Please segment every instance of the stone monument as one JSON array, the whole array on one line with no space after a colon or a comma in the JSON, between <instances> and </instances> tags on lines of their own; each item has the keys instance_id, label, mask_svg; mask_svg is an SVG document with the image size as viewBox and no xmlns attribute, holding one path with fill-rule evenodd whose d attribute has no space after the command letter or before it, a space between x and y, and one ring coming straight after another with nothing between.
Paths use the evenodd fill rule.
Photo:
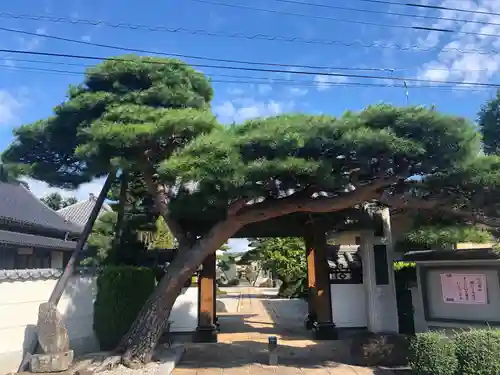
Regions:
<instances>
[{"instance_id":1,"label":"stone monument","mask_svg":"<svg viewBox=\"0 0 500 375\"><path fill-rule=\"evenodd\" d=\"M33 354L30 359L30 370L37 373L46 372L59 372L68 370L71 366L73 361L74 353L69 347L69 342L68 331L65 323L55 304L48 302L41 304L39 308L37 327L38 340L39 346L41 350L41 354Z\"/></svg>"}]
</instances>

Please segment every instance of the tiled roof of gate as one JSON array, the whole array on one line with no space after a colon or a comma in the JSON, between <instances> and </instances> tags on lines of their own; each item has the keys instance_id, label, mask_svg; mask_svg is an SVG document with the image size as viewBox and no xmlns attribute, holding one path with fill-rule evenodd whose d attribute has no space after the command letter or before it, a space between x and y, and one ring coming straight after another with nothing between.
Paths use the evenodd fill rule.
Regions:
<instances>
[{"instance_id":1,"label":"tiled roof of gate","mask_svg":"<svg viewBox=\"0 0 500 375\"><path fill-rule=\"evenodd\" d=\"M59 214L67 220L83 228L91 214L96 202L97 198L94 194L90 194L89 199L84 201L81 201L69 206L63 208L57 211L58 215ZM104 203L100 209L99 216L104 213L112 211L112 208L108 204Z\"/></svg>"},{"instance_id":2,"label":"tiled roof of gate","mask_svg":"<svg viewBox=\"0 0 500 375\"><path fill-rule=\"evenodd\" d=\"M23 233L13 232L12 231L0 230L0 243L10 245L32 247L54 249L71 251L75 249L77 242L75 241L67 241L60 239L56 238L46 237Z\"/></svg>"},{"instance_id":3,"label":"tiled roof of gate","mask_svg":"<svg viewBox=\"0 0 500 375\"><path fill-rule=\"evenodd\" d=\"M25 187L21 184L17 183L8 183L0 182L0 221L1 219L29 226L41 227L62 232L81 233L81 228L67 220L42 202Z\"/></svg>"},{"instance_id":4,"label":"tiled roof of gate","mask_svg":"<svg viewBox=\"0 0 500 375\"><path fill-rule=\"evenodd\" d=\"M359 246L328 246L328 264L331 269L344 268L358 268L362 266L362 261L360 256L358 252Z\"/></svg>"}]
</instances>

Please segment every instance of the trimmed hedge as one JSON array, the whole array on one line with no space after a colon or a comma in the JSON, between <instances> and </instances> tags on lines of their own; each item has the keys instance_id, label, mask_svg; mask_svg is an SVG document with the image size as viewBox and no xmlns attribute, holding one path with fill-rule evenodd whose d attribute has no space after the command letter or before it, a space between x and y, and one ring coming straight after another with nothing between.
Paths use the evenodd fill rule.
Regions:
<instances>
[{"instance_id":1,"label":"trimmed hedge","mask_svg":"<svg viewBox=\"0 0 500 375\"><path fill-rule=\"evenodd\" d=\"M410 366L416 375L495 375L500 374L500 330L492 329L472 329L458 333L452 338L441 332L429 332L417 334L412 340L410 348Z\"/></svg>"},{"instance_id":2,"label":"trimmed hedge","mask_svg":"<svg viewBox=\"0 0 500 375\"><path fill-rule=\"evenodd\" d=\"M409 364L416 375L455 375L458 367L458 361L455 352L455 345L454 341L443 334L439 332L427 332L418 334L411 340L410 347Z\"/></svg>"},{"instance_id":3,"label":"trimmed hedge","mask_svg":"<svg viewBox=\"0 0 500 375\"><path fill-rule=\"evenodd\" d=\"M463 375L485 375L500 374L500 330L474 329L457 334L455 338L456 348L456 354L458 361L458 374Z\"/></svg>"},{"instance_id":4,"label":"trimmed hedge","mask_svg":"<svg viewBox=\"0 0 500 375\"><path fill-rule=\"evenodd\" d=\"M148 268L129 266L109 266L100 273L97 279L97 295L94 304L94 308L93 327L100 344L101 350L111 350L115 348L123 336L128 330L142 307L155 288L155 274L153 270Z\"/></svg>"}]
</instances>

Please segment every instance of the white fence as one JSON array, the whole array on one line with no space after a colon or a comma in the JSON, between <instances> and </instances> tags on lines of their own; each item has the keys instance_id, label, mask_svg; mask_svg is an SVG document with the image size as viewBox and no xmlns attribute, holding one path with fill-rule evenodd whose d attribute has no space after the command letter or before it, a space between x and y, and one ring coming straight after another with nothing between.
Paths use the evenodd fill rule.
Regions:
<instances>
[{"instance_id":1,"label":"white fence","mask_svg":"<svg viewBox=\"0 0 500 375\"><path fill-rule=\"evenodd\" d=\"M0 270L0 375L16 371L27 348L36 333L38 310L40 303L47 301L60 274L59 270ZM65 318L68 328L71 347L78 354L99 350L98 343L93 331L93 304L96 293L96 277L91 274L81 274L71 278L58 305L58 309ZM169 320L173 322L171 328L172 332L193 332L196 328L197 320L198 293L197 288L188 288L178 298L175 304Z\"/></svg>"}]
</instances>

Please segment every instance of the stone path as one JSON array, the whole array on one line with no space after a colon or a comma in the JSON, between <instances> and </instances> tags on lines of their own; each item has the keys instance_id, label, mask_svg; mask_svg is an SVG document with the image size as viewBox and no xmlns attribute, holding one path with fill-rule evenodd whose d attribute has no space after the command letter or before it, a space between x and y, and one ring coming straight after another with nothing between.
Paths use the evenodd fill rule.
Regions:
<instances>
[{"instance_id":1,"label":"stone path","mask_svg":"<svg viewBox=\"0 0 500 375\"><path fill-rule=\"evenodd\" d=\"M304 327L300 301L272 299L262 294L258 288L245 287L247 288L235 288L225 298L236 298L236 310L218 314L221 331L218 336L219 342L215 344L189 344L185 354L172 375L255 375L275 374L280 375L296 374L339 375L388 375L393 373L343 364L347 359L347 351L340 341L317 342L310 339L311 335ZM279 350L279 366L268 366L267 340L270 335L278 336Z\"/></svg>"}]
</instances>

